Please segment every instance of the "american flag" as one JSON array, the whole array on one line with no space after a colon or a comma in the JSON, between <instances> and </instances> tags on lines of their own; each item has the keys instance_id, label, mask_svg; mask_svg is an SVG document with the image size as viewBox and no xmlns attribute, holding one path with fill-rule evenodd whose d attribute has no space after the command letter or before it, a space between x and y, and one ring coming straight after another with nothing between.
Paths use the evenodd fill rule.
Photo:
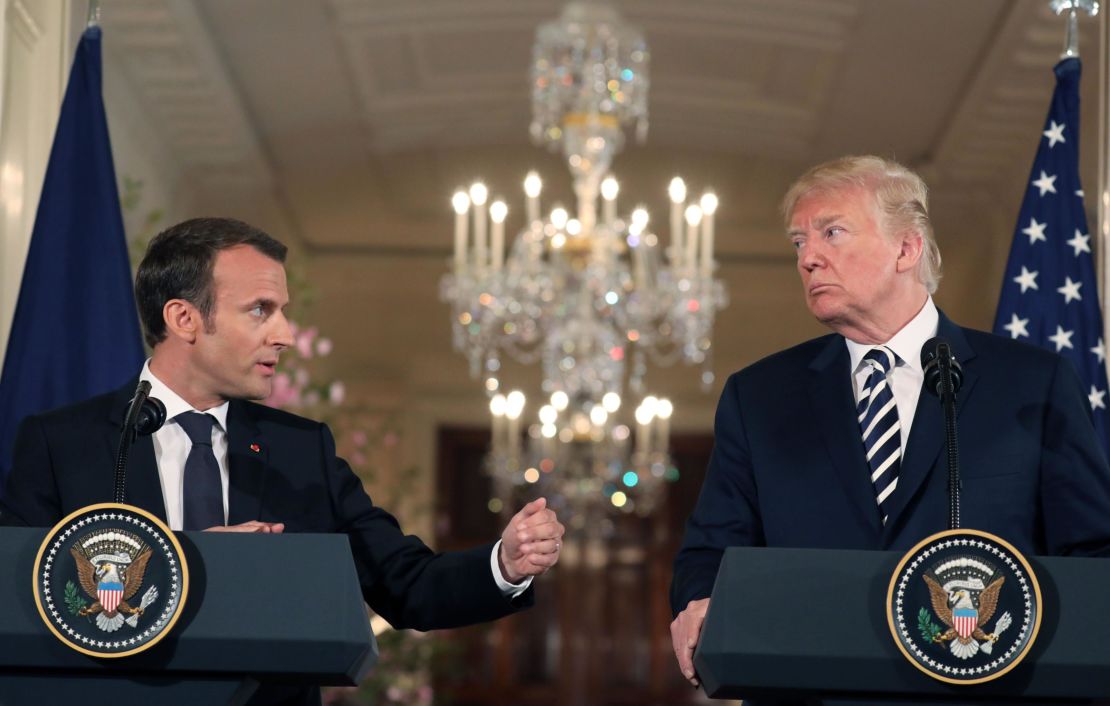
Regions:
<instances>
[{"instance_id":1,"label":"american flag","mask_svg":"<svg viewBox=\"0 0 1110 706\"><path fill-rule=\"evenodd\" d=\"M993 329L994 333L1048 348L1068 358L1079 372L1103 449L1110 452L1110 435L1107 428L1107 389L1106 354L1091 243L1084 208L1078 166L1080 60L1068 57L1055 66L1057 82L1021 209L1009 257Z\"/></svg>"}]
</instances>

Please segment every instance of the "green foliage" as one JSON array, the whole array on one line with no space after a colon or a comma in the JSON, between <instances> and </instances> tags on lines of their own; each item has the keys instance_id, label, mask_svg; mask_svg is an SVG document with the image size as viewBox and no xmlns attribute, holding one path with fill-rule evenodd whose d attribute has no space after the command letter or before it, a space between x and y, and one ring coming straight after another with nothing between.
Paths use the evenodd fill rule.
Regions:
<instances>
[{"instance_id":1,"label":"green foliage","mask_svg":"<svg viewBox=\"0 0 1110 706\"><path fill-rule=\"evenodd\" d=\"M64 593L64 601L67 608L72 615L77 615L89 604L81 595L76 585L71 581L67 581Z\"/></svg>"},{"instance_id":2,"label":"green foliage","mask_svg":"<svg viewBox=\"0 0 1110 706\"><path fill-rule=\"evenodd\" d=\"M930 643L934 642L936 637L941 634L942 630L940 626L933 622L930 612L924 607L919 610L918 617L918 624L919 630L924 640Z\"/></svg>"},{"instance_id":3,"label":"green foliage","mask_svg":"<svg viewBox=\"0 0 1110 706\"><path fill-rule=\"evenodd\" d=\"M165 211L161 208L154 208L147 211L136 231L126 234L130 259L133 268L137 267L143 256L150 241L158 232L161 222L165 216ZM140 207L143 197L144 181L123 174L122 181L122 192L120 196L121 210L126 214L136 213Z\"/></svg>"}]
</instances>

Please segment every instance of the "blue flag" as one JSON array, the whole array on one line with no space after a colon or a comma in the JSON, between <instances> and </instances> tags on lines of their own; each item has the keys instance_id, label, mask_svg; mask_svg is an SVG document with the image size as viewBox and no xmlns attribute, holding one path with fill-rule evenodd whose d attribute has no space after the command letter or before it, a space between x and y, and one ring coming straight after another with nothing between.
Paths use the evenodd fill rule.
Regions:
<instances>
[{"instance_id":1,"label":"blue flag","mask_svg":"<svg viewBox=\"0 0 1110 706\"><path fill-rule=\"evenodd\" d=\"M0 381L0 489L10 467L16 429L24 417L117 388L140 371L144 358L101 87L101 30L93 26L84 32L75 56L42 189Z\"/></svg>"},{"instance_id":2,"label":"blue flag","mask_svg":"<svg viewBox=\"0 0 1110 706\"><path fill-rule=\"evenodd\" d=\"M1107 390L1106 353L1091 244L1084 208L1078 166L1080 60L1071 57L1056 64L1057 83L1021 209L1004 279L993 332L1057 351L1070 360L1078 371L1091 408L1093 421L1104 450L1110 452L1110 435L1107 428Z\"/></svg>"}]
</instances>

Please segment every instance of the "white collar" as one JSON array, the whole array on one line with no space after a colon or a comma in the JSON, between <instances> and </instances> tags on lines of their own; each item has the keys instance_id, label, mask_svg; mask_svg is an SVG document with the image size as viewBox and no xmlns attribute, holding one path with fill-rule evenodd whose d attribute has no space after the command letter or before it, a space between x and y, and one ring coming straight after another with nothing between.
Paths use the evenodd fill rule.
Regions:
<instances>
[{"instance_id":1,"label":"white collar","mask_svg":"<svg viewBox=\"0 0 1110 706\"><path fill-rule=\"evenodd\" d=\"M925 342L936 335L939 323L939 313L930 295L916 316L912 319L888 341L880 345L891 349L904 364L918 372L922 370L920 361L921 349ZM858 343L845 338L851 360L851 369L854 374L867 352L877 346Z\"/></svg>"},{"instance_id":2,"label":"white collar","mask_svg":"<svg viewBox=\"0 0 1110 706\"><path fill-rule=\"evenodd\" d=\"M211 414L223 430L227 430L226 421L229 403L226 399L221 405L205 410L197 410L182 398L150 371L150 359L147 359L140 375L140 380L145 380L151 383L151 391L150 395L162 401L166 408L167 421L171 420L178 415L185 412L193 411Z\"/></svg>"}]
</instances>

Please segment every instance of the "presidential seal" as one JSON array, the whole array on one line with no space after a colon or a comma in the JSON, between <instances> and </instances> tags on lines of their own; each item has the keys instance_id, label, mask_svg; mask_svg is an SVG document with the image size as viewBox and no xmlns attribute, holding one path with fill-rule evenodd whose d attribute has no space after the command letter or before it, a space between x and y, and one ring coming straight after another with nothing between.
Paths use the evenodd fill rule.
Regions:
<instances>
[{"instance_id":1,"label":"presidential seal","mask_svg":"<svg viewBox=\"0 0 1110 706\"><path fill-rule=\"evenodd\" d=\"M975 530L949 530L926 538L903 557L892 576L887 599L888 623L898 648L911 663L937 680L957 684L974 684L996 679L1015 667L1026 655L1035 641L1041 618L1041 598L1039 586L1030 565L1016 549L998 537Z\"/></svg>"},{"instance_id":2,"label":"presidential seal","mask_svg":"<svg viewBox=\"0 0 1110 706\"><path fill-rule=\"evenodd\" d=\"M175 624L185 603L188 587L188 572L180 545L165 523L143 510L124 504L105 503L82 508L63 519L48 533L39 550L34 567L34 593L38 611L52 633L66 645L84 654L108 658L122 657L144 651L160 641Z\"/></svg>"}]
</instances>

